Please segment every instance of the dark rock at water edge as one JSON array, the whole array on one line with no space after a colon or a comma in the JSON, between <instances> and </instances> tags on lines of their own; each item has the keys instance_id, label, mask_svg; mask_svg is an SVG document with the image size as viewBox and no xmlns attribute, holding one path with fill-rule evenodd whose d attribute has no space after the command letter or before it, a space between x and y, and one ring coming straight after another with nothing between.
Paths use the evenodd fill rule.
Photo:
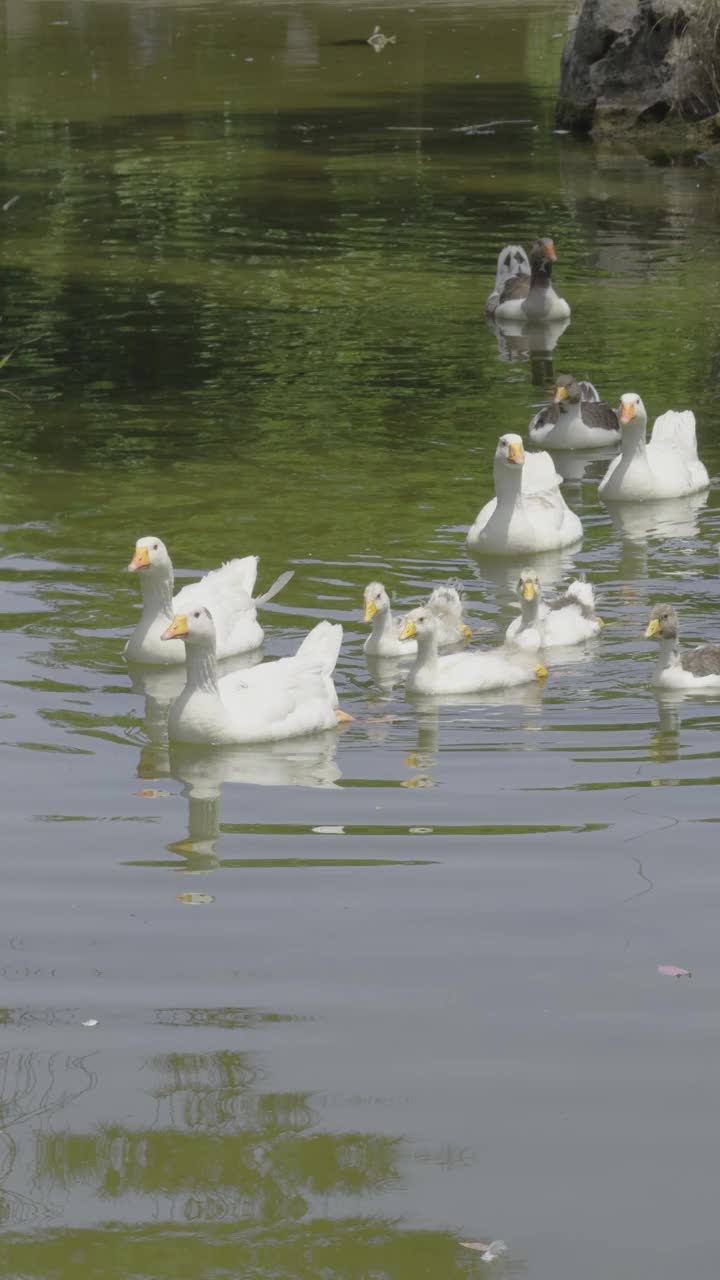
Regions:
<instances>
[{"instance_id":1,"label":"dark rock at water edge","mask_svg":"<svg viewBox=\"0 0 720 1280\"><path fill-rule=\"evenodd\" d=\"M582 0L576 23L565 44L562 55L557 125L583 133L611 134L680 123L692 127L715 116L720 109L720 0Z\"/></svg>"}]
</instances>

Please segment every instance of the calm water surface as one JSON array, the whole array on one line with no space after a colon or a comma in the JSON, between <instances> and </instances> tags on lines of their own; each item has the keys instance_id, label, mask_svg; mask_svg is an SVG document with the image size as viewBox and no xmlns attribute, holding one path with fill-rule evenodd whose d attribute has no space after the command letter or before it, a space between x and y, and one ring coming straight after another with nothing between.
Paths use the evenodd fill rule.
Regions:
<instances>
[{"instance_id":1,"label":"calm water surface","mask_svg":"<svg viewBox=\"0 0 720 1280\"><path fill-rule=\"evenodd\" d=\"M553 133L553 97L569 2L369 5L3 0L0 57L0 356L0 556L2 832L0 1194L5 1274L34 1280L77 1277L443 1280L488 1272L458 1241L503 1236L510 1254L491 1271L541 1280L715 1280L720 1131L718 701L659 699L648 686L653 648L640 638L652 601L677 602L687 640L718 638L718 499L611 519L595 498L604 459L567 471L566 497L586 523L583 551L539 565L549 586L580 570L596 582L607 627L596 645L554 658L545 689L444 706L406 702L397 666L368 668L362 652L361 590L379 576L405 606L448 577L461 581L479 643L494 641L508 623L518 566L471 561L463 534L491 488L490 459L499 432L522 428L556 372L590 376L609 399L638 390L652 413L692 405L710 473L719 472L720 180L711 168L628 147L594 148ZM275 749L187 754L168 748L165 724L176 676L128 674L121 648L138 609L137 584L125 571L137 535L162 535L182 576L250 551L261 554L261 587L289 565L296 576L265 614L268 656L287 653L318 617L343 621L340 701L356 718L340 734ZM574 319L553 350L499 344L481 317L499 246L552 231ZM376 23L398 40L377 55L365 42ZM691 981L659 977L658 962L691 968Z\"/></svg>"}]
</instances>

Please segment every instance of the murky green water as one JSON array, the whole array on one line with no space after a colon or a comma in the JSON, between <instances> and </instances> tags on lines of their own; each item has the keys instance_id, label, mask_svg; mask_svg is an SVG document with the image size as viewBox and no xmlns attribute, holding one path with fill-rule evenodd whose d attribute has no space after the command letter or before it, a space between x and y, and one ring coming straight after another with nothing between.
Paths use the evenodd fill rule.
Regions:
<instances>
[{"instance_id":1,"label":"murky green water","mask_svg":"<svg viewBox=\"0 0 720 1280\"><path fill-rule=\"evenodd\" d=\"M692 405L709 470L720 471L717 403L720 332L717 172L616 146L602 151L552 133L553 88L570 3L437 3L406 7L4 0L0 61L0 354L11 353L0 380L0 595L2 823L0 1201L5 1273L14 1277L445 1279L488 1272L458 1241L503 1236L510 1256L493 1270L543 1280L715 1278L715 1202L719 1170L718 702L658 700L648 687L653 652L640 636L652 600L677 601L688 639L718 638L718 491L703 504L614 524L595 497L602 460L568 479L565 491L587 526L581 553L542 567L549 583L574 566L597 582L607 626L597 646L553 665L545 690L437 708L405 702L396 670L369 670L362 653L361 589L379 575L405 604L450 576L462 581L473 623L491 641L508 622L516 567L471 562L463 533L490 491L490 456L500 430L522 429L554 370L590 376L610 399L638 390L651 412ZM336 737L271 749L187 756L168 749L163 727L174 679L132 683L120 655L137 607L137 584L124 571L137 535L160 533L184 573L256 550L264 585L289 564L296 577L266 613L268 655L288 652L316 617L344 622L340 701L357 719ZM481 313L500 244L552 230L559 250L557 277L574 308L554 354L501 352ZM376 22L398 42L377 55L364 42ZM659 977L658 962L690 967L691 981Z\"/></svg>"}]
</instances>

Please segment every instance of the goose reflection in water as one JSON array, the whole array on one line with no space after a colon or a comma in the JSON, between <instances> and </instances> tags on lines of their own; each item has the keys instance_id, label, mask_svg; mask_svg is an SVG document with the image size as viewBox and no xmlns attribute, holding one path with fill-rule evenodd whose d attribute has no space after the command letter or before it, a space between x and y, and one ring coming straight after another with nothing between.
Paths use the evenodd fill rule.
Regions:
<instances>
[{"instance_id":1,"label":"goose reflection in water","mask_svg":"<svg viewBox=\"0 0 720 1280\"><path fill-rule=\"evenodd\" d=\"M566 578L574 572L575 557L579 547L574 547L556 551L529 553L511 557L487 557L479 555L475 561L472 547L467 546L473 576L481 583L489 582L500 588L502 593L508 597L513 597L520 574L524 568L530 568L536 571L546 589L550 591L555 588Z\"/></svg>"},{"instance_id":2,"label":"goose reflection in water","mask_svg":"<svg viewBox=\"0 0 720 1280\"><path fill-rule=\"evenodd\" d=\"M682 498L635 504L608 504L607 510L613 529L622 538L619 558L615 562L614 572L617 579L630 581L647 576L649 564L648 555L648 542L653 538L663 542L667 553L667 542L672 539L687 540L699 537L699 514L706 505L708 498L707 491Z\"/></svg>"},{"instance_id":3,"label":"goose reflection in water","mask_svg":"<svg viewBox=\"0 0 720 1280\"><path fill-rule=\"evenodd\" d=\"M521 732L534 731L538 726L543 699L543 682L537 681L533 684L489 691L475 695L411 696L417 719L416 747L405 754L404 763L408 768L415 771L411 777L403 780L401 784L404 788L417 789L435 786L433 771L439 762L443 726L448 727L454 720L476 718L476 711L486 708L492 715L492 709L507 706L526 708L528 713L517 725ZM458 717L440 715L441 711L447 711L457 709Z\"/></svg>"},{"instance_id":4,"label":"goose reflection in water","mask_svg":"<svg viewBox=\"0 0 720 1280\"><path fill-rule=\"evenodd\" d=\"M173 744L169 754L169 775L183 784L183 792L188 802L188 833L184 839L166 846L187 859L186 870L214 869L220 861L215 848L220 832L221 787L226 783L258 786L287 787L334 788L343 776L337 762L338 733L332 730L325 733L286 741L244 747L198 748Z\"/></svg>"},{"instance_id":5,"label":"goose reflection in water","mask_svg":"<svg viewBox=\"0 0 720 1280\"><path fill-rule=\"evenodd\" d=\"M570 317L563 319L531 323L527 321L515 320L498 321L494 323L499 358L503 361L527 360L530 365L531 381L534 386L544 386L554 380L553 352L560 338L570 324Z\"/></svg>"}]
</instances>

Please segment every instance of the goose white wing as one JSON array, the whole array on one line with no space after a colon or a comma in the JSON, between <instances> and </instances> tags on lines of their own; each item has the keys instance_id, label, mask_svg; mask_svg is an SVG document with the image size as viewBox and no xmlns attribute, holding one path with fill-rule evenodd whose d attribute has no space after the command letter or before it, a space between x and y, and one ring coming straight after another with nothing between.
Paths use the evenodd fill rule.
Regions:
<instances>
[{"instance_id":1,"label":"goose white wing","mask_svg":"<svg viewBox=\"0 0 720 1280\"><path fill-rule=\"evenodd\" d=\"M559 530L563 524L568 510L560 490L561 478L557 473L551 457L546 451L535 454L526 454L522 480L522 494L528 510L534 512L544 521L549 521L551 525Z\"/></svg>"},{"instance_id":2,"label":"goose white wing","mask_svg":"<svg viewBox=\"0 0 720 1280\"><path fill-rule=\"evenodd\" d=\"M338 659L343 633L342 625L322 621L315 626L301 642L295 654L262 663L251 668L242 668L228 673L220 677L218 685L223 702L256 691L265 698L274 685L281 686L286 682L291 684L295 681L297 670L321 671L332 690L336 706L337 700L331 678Z\"/></svg>"},{"instance_id":3,"label":"goose white wing","mask_svg":"<svg viewBox=\"0 0 720 1280\"><path fill-rule=\"evenodd\" d=\"M238 740L262 737L268 741L316 732L335 725L335 704L334 687L330 677L318 667L312 667L296 659L283 665L283 670L248 687L227 690L221 682L220 689L227 716L242 726L242 733L238 733ZM263 666L252 671L263 671ZM266 665L278 667L277 663Z\"/></svg>"},{"instance_id":4,"label":"goose white wing","mask_svg":"<svg viewBox=\"0 0 720 1280\"><path fill-rule=\"evenodd\" d=\"M317 665L328 674L332 674L338 660L343 633L342 624L333 624L324 619L315 626L301 642L294 657L310 665Z\"/></svg>"},{"instance_id":5,"label":"goose white wing","mask_svg":"<svg viewBox=\"0 0 720 1280\"><path fill-rule=\"evenodd\" d=\"M544 496L559 493L561 478L556 471L554 463L549 453L543 451L536 453L526 453L522 474L522 494L527 497Z\"/></svg>"},{"instance_id":6,"label":"goose white wing","mask_svg":"<svg viewBox=\"0 0 720 1280\"><path fill-rule=\"evenodd\" d=\"M658 417L653 425L650 445L674 449L681 453L687 462L694 462L698 460L696 435L696 422L694 413L690 410L680 411L670 410Z\"/></svg>"},{"instance_id":7,"label":"goose white wing","mask_svg":"<svg viewBox=\"0 0 720 1280\"><path fill-rule=\"evenodd\" d=\"M183 586L173 599L173 606L175 613L187 613L198 607L210 609L216 629L226 621L229 614L233 616L250 608L257 571L258 556L249 556L241 559L235 559L225 563L219 569L211 571L198 581Z\"/></svg>"},{"instance_id":8,"label":"goose white wing","mask_svg":"<svg viewBox=\"0 0 720 1280\"><path fill-rule=\"evenodd\" d=\"M256 618L256 612L252 594L257 572L258 556L251 556L227 562L218 569L210 572L198 582L183 587L173 601L175 613L189 613L202 605L210 611L215 625L217 640L217 656L221 658L258 647L263 641L263 632Z\"/></svg>"}]
</instances>

